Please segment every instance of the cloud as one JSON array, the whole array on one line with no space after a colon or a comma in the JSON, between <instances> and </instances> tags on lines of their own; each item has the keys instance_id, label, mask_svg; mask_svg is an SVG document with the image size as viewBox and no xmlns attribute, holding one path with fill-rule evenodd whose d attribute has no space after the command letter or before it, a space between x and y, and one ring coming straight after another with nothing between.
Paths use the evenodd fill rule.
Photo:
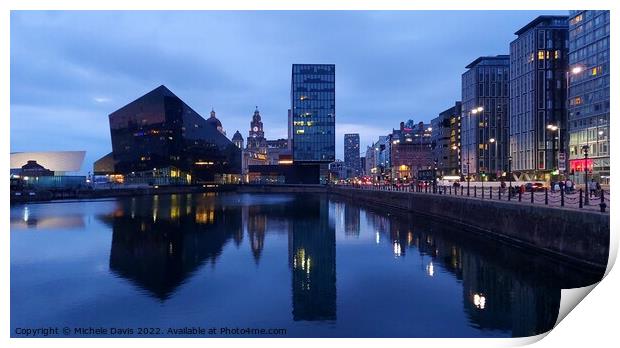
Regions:
<instances>
[{"instance_id":1,"label":"cloud","mask_svg":"<svg viewBox=\"0 0 620 348\"><path fill-rule=\"evenodd\" d=\"M110 143L107 115L163 83L199 113L206 117L213 106L230 136L237 130L246 135L254 108L259 105L268 138L286 137L287 111L289 107L291 63L336 63L337 157L342 155L342 133L360 132L362 146L395 127L403 120L428 121L460 99L460 77L468 63L478 56L506 53L514 31L541 13L521 11L429 11L301 11L11 11L11 146L13 150L44 150L57 146L60 138L68 142L62 146L87 150L87 159L109 151Z\"/></svg>"}]
</instances>

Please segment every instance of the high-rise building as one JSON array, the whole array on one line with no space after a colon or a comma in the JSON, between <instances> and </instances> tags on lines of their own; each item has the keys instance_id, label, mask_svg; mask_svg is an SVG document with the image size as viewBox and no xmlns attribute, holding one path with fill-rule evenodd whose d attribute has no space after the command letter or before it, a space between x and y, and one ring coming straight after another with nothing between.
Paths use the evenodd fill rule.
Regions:
<instances>
[{"instance_id":1,"label":"high-rise building","mask_svg":"<svg viewBox=\"0 0 620 348\"><path fill-rule=\"evenodd\" d=\"M567 126L568 130L568 152L569 164L567 168L576 182L583 182L584 176L584 169L587 167L597 181L608 184L610 172L609 122L610 116L610 11L589 10L585 11L571 11L569 23L568 114ZM582 147L588 146L589 157L587 165Z\"/></svg>"},{"instance_id":2,"label":"high-rise building","mask_svg":"<svg viewBox=\"0 0 620 348\"><path fill-rule=\"evenodd\" d=\"M461 102L456 101L454 106L442 112L435 118L431 122L431 140L432 156L437 165L438 171L437 175L440 177L447 176L456 176L460 175L460 146Z\"/></svg>"},{"instance_id":3,"label":"high-rise building","mask_svg":"<svg viewBox=\"0 0 620 348\"><path fill-rule=\"evenodd\" d=\"M509 55L503 55L479 57L466 66L467 70L462 76L461 148L461 174L479 180L485 175L492 178L502 175L507 166L508 120L508 107Z\"/></svg>"},{"instance_id":4,"label":"high-rise building","mask_svg":"<svg viewBox=\"0 0 620 348\"><path fill-rule=\"evenodd\" d=\"M321 182L326 182L328 175L328 164L335 160L335 64L293 64L291 80L291 116L293 128L293 158L294 162L317 163L321 164Z\"/></svg>"},{"instance_id":5,"label":"high-rise building","mask_svg":"<svg viewBox=\"0 0 620 348\"><path fill-rule=\"evenodd\" d=\"M566 141L560 135L566 131L566 88L568 21L568 16L539 16L515 33L518 37L510 43L510 155L512 159L512 174L523 180L550 180L552 175L558 174L558 154L564 153Z\"/></svg>"},{"instance_id":6,"label":"high-rise building","mask_svg":"<svg viewBox=\"0 0 620 348\"><path fill-rule=\"evenodd\" d=\"M344 165L351 169L353 177L360 174L360 139L359 134L355 133L356 134L344 134Z\"/></svg>"}]
</instances>

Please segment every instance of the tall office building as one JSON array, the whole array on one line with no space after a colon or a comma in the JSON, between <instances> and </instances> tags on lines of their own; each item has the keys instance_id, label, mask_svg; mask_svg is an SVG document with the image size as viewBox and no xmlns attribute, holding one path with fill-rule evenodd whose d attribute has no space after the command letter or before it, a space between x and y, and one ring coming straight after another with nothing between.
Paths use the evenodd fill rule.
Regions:
<instances>
[{"instance_id":1,"label":"tall office building","mask_svg":"<svg viewBox=\"0 0 620 348\"><path fill-rule=\"evenodd\" d=\"M291 116L293 128L293 158L295 162L320 164L321 182L326 182L328 177L328 164L335 161L335 64L293 64L292 68L291 91Z\"/></svg>"},{"instance_id":2,"label":"tall office building","mask_svg":"<svg viewBox=\"0 0 620 348\"><path fill-rule=\"evenodd\" d=\"M360 139L359 134L344 134L344 162L345 166L351 169L353 177L359 175L361 170L360 163Z\"/></svg>"},{"instance_id":3,"label":"tall office building","mask_svg":"<svg viewBox=\"0 0 620 348\"><path fill-rule=\"evenodd\" d=\"M569 54L568 107L568 145L569 169L574 181L583 182L585 166L591 170L594 178L603 183L609 183L610 167L609 128L610 104L610 11L590 10L586 11L571 11L569 23ZM589 159L586 165L582 148L588 145Z\"/></svg>"},{"instance_id":4,"label":"tall office building","mask_svg":"<svg viewBox=\"0 0 620 348\"><path fill-rule=\"evenodd\" d=\"M482 177L482 173L492 178L501 176L507 167L508 119L508 101L509 55L481 56L465 67L469 69L462 75L462 103L461 126L461 173L465 176L470 176L478 180Z\"/></svg>"},{"instance_id":5,"label":"tall office building","mask_svg":"<svg viewBox=\"0 0 620 348\"><path fill-rule=\"evenodd\" d=\"M461 147L460 140L461 108L461 102L457 101L454 106L440 113L436 118L431 121L431 129L432 127L431 140L432 156L437 165L439 177L460 175L460 151Z\"/></svg>"},{"instance_id":6,"label":"tall office building","mask_svg":"<svg viewBox=\"0 0 620 348\"><path fill-rule=\"evenodd\" d=\"M557 174L559 154L564 152L566 142L561 136L566 130L566 89L568 16L539 16L514 34L518 36L510 45L510 154L512 158L512 172L522 180L550 180L552 174Z\"/></svg>"}]
</instances>

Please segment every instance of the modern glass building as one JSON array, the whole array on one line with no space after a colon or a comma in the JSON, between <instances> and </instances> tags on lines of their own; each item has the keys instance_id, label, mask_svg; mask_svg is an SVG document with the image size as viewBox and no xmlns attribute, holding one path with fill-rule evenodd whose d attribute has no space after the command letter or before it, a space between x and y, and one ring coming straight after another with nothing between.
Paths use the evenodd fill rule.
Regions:
<instances>
[{"instance_id":1,"label":"modern glass building","mask_svg":"<svg viewBox=\"0 0 620 348\"><path fill-rule=\"evenodd\" d=\"M609 123L610 117L610 11L590 10L586 11L571 11L569 22L569 40L568 125L568 144L569 172L576 182L583 182L585 167L591 171L595 179L603 183L609 183L610 167ZM587 144L589 152L589 157L587 165L582 150Z\"/></svg>"},{"instance_id":2,"label":"modern glass building","mask_svg":"<svg viewBox=\"0 0 620 348\"><path fill-rule=\"evenodd\" d=\"M344 134L344 165L352 170L352 175L356 176L361 173L360 156L360 138L359 134L355 133L356 134Z\"/></svg>"},{"instance_id":3,"label":"modern glass building","mask_svg":"<svg viewBox=\"0 0 620 348\"><path fill-rule=\"evenodd\" d=\"M326 182L328 174L327 165L335 160L335 64L293 64L292 68L291 89L291 109L293 156L294 162L317 162L322 163L321 182Z\"/></svg>"},{"instance_id":4,"label":"modern glass building","mask_svg":"<svg viewBox=\"0 0 620 348\"><path fill-rule=\"evenodd\" d=\"M236 182L241 170L241 150L222 133L214 122L208 122L163 85L109 115L115 173L124 174L126 183L136 182L156 184L181 184L219 181Z\"/></svg>"},{"instance_id":5,"label":"modern glass building","mask_svg":"<svg viewBox=\"0 0 620 348\"><path fill-rule=\"evenodd\" d=\"M517 37L510 45L510 154L512 158L512 172L523 180L550 180L552 175L559 175L558 157L564 152L566 141L562 136L566 129L566 89L568 16L539 16L516 32Z\"/></svg>"},{"instance_id":6,"label":"modern glass building","mask_svg":"<svg viewBox=\"0 0 620 348\"><path fill-rule=\"evenodd\" d=\"M496 177L502 175L507 166L508 120L508 107L509 55L504 55L480 57L465 67L469 70L462 75L462 104L461 127L461 173L479 180L483 171L487 177Z\"/></svg>"}]
</instances>

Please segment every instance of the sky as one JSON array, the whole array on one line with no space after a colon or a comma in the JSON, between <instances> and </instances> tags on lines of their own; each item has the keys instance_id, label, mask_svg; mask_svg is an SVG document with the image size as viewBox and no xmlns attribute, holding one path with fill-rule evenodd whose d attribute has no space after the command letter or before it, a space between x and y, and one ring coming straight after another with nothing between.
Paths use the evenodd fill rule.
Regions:
<instances>
[{"instance_id":1,"label":"sky","mask_svg":"<svg viewBox=\"0 0 620 348\"><path fill-rule=\"evenodd\" d=\"M460 81L466 65L479 56L507 54L515 32L540 14L567 14L567 11L183 11L162 12L150 11L11 11L10 85L11 89L10 142L12 151L87 150L83 173L90 171L95 160L111 151L108 115L121 107L163 84L204 117L214 108L230 139L237 129L246 139L255 105L260 109L267 139L285 138L287 134L287 111L290 105L290 85L291 65L295 63L336 63L336 157L343 159L343 133L360 133L362 157L368 145L406 120L428 122L461 98Z\"/></svg>"}]
</instances>

